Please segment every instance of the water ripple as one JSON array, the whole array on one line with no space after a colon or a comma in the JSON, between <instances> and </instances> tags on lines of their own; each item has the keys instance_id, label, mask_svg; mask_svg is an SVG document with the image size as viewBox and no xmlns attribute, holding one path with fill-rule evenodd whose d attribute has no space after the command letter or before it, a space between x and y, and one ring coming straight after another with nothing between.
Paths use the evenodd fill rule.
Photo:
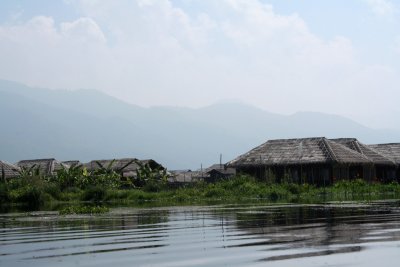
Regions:
<instances>
[{"instance_id":1,"label":"water ripple","mask_svg":"<svg viewBox=\"0 0 400 267\"><path fill-rule=\"evenodd\" d=\"M320 266L327 262L331 265L351 265L373 266L375 258L381 258L386 266L395 266L400 244L400 213L399 202L365 204L293 205L239 205L192 207L180 207L145 209L124 208L114 209L108 214L96 216L58 216L55 212L8 214L0 214L0 265L9 267L22 265L37 266L93 266L108 266L112 264L123 266L260 266L266 262L273 267L275 263L281 266Z\"/></svg>"}]
</instances>

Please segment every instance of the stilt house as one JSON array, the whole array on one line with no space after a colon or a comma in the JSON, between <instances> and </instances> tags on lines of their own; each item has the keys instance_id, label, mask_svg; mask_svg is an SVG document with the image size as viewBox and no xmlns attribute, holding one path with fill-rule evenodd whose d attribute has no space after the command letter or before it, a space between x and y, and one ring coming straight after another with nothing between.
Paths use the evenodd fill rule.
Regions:
<instances>
[{"instance_id":1,"label":"stilt house","mask_svg":"<svg viewBox=\"0 0 400 267\"><path fill-rule=\"evenodd\" d=\"M237 172L241 172L249 174L256 177L260 180L271 182L284 182L307 183L321 185L328 185L339 179L348 179L363 178L371 180L373 175L373 162L366 156L344 145L324 137L317 137L313 138L287 139L270 140L233 160L227 163L227 166L236 168Z\"/></svg>"}]
</instances>

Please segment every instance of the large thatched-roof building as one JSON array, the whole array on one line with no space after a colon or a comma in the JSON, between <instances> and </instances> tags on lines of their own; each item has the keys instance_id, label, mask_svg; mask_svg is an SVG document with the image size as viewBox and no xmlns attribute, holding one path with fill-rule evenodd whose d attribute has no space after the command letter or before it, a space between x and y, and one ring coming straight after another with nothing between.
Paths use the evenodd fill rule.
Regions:
<instances>
[{"instance_id":1,"label":"large thatched-roof building","mask_svg":"<svg viewBox=\"0 0 400 267\"><path fill-rule=\"evenodd\" d=\"M39 170L40 175L49 175L47 176L55 175L57 171L62 169L63 168L69 168L69 166L53 158L49 158L47 159L43 159L23 160L18 162L17 165L19 168L27 170Z\"/></svg>"},{"instance_id":2,"label":"large thatched-roof building","mask_svg":"<svg viewBox=\"0 0 400 267\"><path fill-rule=\"evenodd\" d=\"M374 173L373 168L374 164L372 160L365 155L354 150L345 145L323 137L316 137L312 138L288 139L270 140L229 162L226 166L236 168L238 172L242 172L250 174L261 180L276 182L288 181L301 183L305 182L315 184L324 185L329 184L338 179L346 179L363 178L369 180L373 178Z\"/></svg>"},{"instance_id":3,"label":"large thatched-roof building","mask_svg":"<svg viewBox=\"0 0 400 267\"><path fill-rule=\"evenodd\" d=\"M3 180L7 180L11 178L14 178L19 176L19 167L4 161L0 161L0 179Z\"/></svg>"}]
</instances>

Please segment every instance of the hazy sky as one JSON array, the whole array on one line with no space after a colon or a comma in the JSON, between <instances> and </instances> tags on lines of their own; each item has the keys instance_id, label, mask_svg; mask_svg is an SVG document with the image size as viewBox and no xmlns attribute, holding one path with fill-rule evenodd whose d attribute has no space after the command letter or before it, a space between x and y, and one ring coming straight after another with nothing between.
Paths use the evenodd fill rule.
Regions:
<instances>
[{"instance_id":1,"label":"hazy sky","mask_svg":"<svg viewBox=\"0 0 400 267\"><path fill-rule=\"evenodd\" d=\"M264 0L120 0L59 0L1 0L0 5L0 79L12 80L39 87L71 89L86 88L97 89L129 102L143 106L170 105L197 107L221 101L239 101L255 105L269 111L288 114L298 111L316 111L344 115L371 127L400 128L400 1L380 0Z\"/></svg>"}]
</instances>

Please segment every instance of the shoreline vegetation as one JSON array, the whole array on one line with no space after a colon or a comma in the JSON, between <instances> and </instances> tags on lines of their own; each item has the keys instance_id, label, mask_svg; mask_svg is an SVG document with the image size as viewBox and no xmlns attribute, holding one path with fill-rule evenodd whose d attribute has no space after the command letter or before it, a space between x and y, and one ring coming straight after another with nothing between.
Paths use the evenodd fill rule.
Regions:
<instances>
[{"instance_id":1,"label":"shoreline vegetation","mask_svg":"<svg viewBox=\"0 0 400 267\"><path fill-rule=\"evenodd\" d=\"M327 187L319 187L308 184L296 184L288 182L277 184L268 184L246 175L239 174L234 177L214 183L197 182L176 187L168 183L165 171L154 170L144 167L139 170L136 178L123 178L108 167L89 174L84 168L78 167L59 170L55 176L43 176L36 170L21 170L20 177L8 180L4 179L0 182L0 205L4 211L9 207L22 205L31 210L37 210L50 205L60 205L64 207L59 214L82 214L86 213L95 214L109 211L106 205L127 204L135 206L152 206L183 205L213 203L261 202L266 203L284 202L291 203L319 203L331 201L370 201L384 199L398 199L400 195L400 184L394 182L385 184L377 183L368 183L361 179L353 180L341 180ZM87 206L79 207L83 203Z\"/></svg>"}]
</instances>

